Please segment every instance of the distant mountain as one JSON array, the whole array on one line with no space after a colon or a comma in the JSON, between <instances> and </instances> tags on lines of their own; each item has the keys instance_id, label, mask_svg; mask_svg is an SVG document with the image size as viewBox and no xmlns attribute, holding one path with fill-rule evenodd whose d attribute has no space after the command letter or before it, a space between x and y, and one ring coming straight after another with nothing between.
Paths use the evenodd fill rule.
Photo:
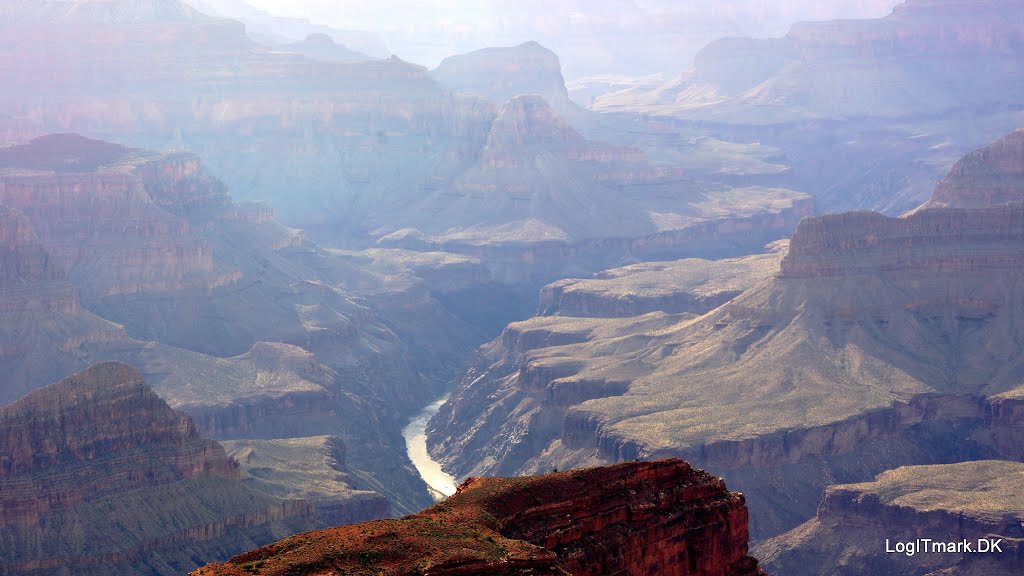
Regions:
<instances>
[{"instance_id":1,"label":"distant mountain","mask_svg":"<svg viewBox=\"0 0 1024 576\"><path fill-rule=\"evenodd\" d=\"M678 131L694 124L721 140L769 145L782 150L792 168L794 188L814 191L820 208L826 212L869 209L897 216L927 201L935 182L966 152L993 140L1024 121L1024 65L1023 5L1013 0L959 1L907 0L885 18L797 23L781 39L727 38L710 43L698 54L693 67L660 87L639 86L600 96L590 108L603 112L637 113L675 119Z\"/></svg>"},{"instance_id":2,"label":"distant mountain","mask_svg":"<svg viewBox=\"0 0 1024 576\"><path fill-rule=\"evenodd\" d=\"M964 107L980 109L1017 103L1024 80L1021 53L1024 48L1024 29L1019 24L1024 8L1014 0L958 1L909 0L897 6L890 16L876 20L847 20L796 23L785 37L776 39L725 39L711 43L697 56L693 70L656 89L637 88L598 99L593 108L605 111L622 109L730 122L775 122L800 119L870 116L899 117L936 114Z\"/></svg>"},{"instance_id":3,"label":"distant mountain","mask_svg":"<svg viewBox=\"0 0 1024 576\"><path fill-rule=\"evenodd\" d=\"M327 26L315 24L306 19L277 16L253 6L242 0L188 0L189 4L208 14L240 20L245 23L247 32L253 39L271 46L277 46L303 42L311 36L323 35L335 42L343 45L356 52L375 58L386 58L391 55L383 40L373 31L343 30Z\"/></svg>"},{"instance_id":4,"label":"distant mountain","mask_svg":"<svg viewBox=\"0 0 1024 576\"><path fill-rule=\"evenodd\" d=\"M562 116L573 112L566 88L559 59L555 53L535 42L528 42L517 46L505 48L488 48L446 58L430 74L444 85L481 96L501 106L514 96L529 95L539 95Z\"/></svg>"},{"instance_id":5,"label":"distant mountain","mask_svg":"<svg viewBox=\"0 0 1024 576\"><path fill-rule=\"evenodd\" d=\"M754 538L776 535L811 518L820 490L837 481L865 480L891 467L987 457L1017 458L1013 431L1020 423L1019 401L1024 351L1014 334L1024 310L1024 188L1014 184L1024 157L1004 154L1017 133L969 156L950 176L967 198L995 181L1011 186L971 208L929 208L900 219L863 211L803 219L776 274L701 317L654 312L625 318L542 317L510 325L499 338L484 347L428 429L430 451L456 475L509 474L633 459L679 456L717 471L750 497ZM666 267L660 275L667 287L679 281L675 270ZM710 292L720 279L709 274L706 287L692 287ZM959 176L978 175L972 183Z\"/></svg>"},{"instance_id":6,"label":"distant mountain","mask_svg":"<svg viewBox=\"0 0 1024 576\"><path fill-rule=\"evenodd\" d=\"M367 55L350 49L344 45L336 42L329 36L325 34L312 34L302 41L274 46L276 49L301 54L311 59L327 62L348 62L366 60L371 59Z\"/></svg>"}]
</instances>

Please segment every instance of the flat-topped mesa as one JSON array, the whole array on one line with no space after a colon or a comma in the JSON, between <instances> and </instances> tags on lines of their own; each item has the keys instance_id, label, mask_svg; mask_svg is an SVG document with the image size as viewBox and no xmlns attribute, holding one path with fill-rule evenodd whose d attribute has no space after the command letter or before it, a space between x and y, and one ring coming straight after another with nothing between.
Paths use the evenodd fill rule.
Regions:
<instances>
[{"instance_id":1,"label":"flat-topped mesa","mask_svg":"<svg viewBox=\"0 0 1024 576\"><path fill-rule=\"evenodd\" d=\"M248 490L239 482L239 467L216 442L203 438L188 415L173 410L153 392L135 369L117 362L99 364L0 408L0 525L6 536L0 544L0 573L51 574L61 567L74 566L76 574L137 573L144 565L150 573L175 574L195 566L194 559L229 554L295 529L312 526L309 504L299 501L283 501Z\"/></svg>"},{"instance_id":2,"label":"flat-topped mesa","mask_svg":"<svg viewBox=\"0 0 1024 576\"><path fill-rule=\"evenodd\" d=\"M440 83L466 92L481 96L500 106L513 97L528 94L541 95L559 114L566 114L572 107L561 71L560 61L555 53L535 42L528 42L512 47L493 47L445 58L431 74Z\"/></svg>"},{"instance_id":3,"label":"flat-topped mesa","mask_svg":"<svg viewBox=\"0 0 1024 576\"><path fill-rule=\"evenodd\" d=\"M427 573L440 575L601 574L688 576L746 576L765 575L747 553L747 514L743 495L727 491L722 480L679 460L663 460L516 478L469 478L452 498L423 512L401 519L366 523L296 536L195 572L195 576L242 576L257 565L263 575L299 575L373 568L378 574L399 575Z\"/></svg>"},{"instance_id":4,"label":"flat-topped mesa","mask_svg":"<svg viewBox=\"0 0 1024 576\"><path fill-rule=\"evenodd\" d=\"M956 163L945 178L941 180L935 189L932 198L922 208L942 207L965 208L978 208L1001 205L1024 203L1024 129L1019 129L986 146L971 152Z\"/></svg>"},{"instance_id":5,"label":"flat-topped mesa","mask_svg":"<svg viewBox=\"0 0 1024 576\"><path fill-rule=\"evenodd\" d=\"M882 473L869 483L829 486L814 518L797 528L761 543L757 547L758 555L774 573L796 576L882 574L897 576L955 574L959 576L981 576L991 574L1019 574L1024 572L1024 512L1019 495L1024 486L1024 464L1005 461L973 461L957 464L902 467ZM909 552L896 546L909 543L916 548ZM970 543L972 551L962 549L963 542ZM989 549L991 541L998 543L998 550Z\"/></svg>"}]
</instances>

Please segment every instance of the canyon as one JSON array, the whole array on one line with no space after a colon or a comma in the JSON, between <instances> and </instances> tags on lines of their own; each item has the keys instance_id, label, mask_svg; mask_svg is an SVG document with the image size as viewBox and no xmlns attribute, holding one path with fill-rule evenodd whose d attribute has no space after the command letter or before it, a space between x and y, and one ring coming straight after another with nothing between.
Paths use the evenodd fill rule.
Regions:
<instances>
[{"instance_id":1,"label":"canyon","mask_svg":"<svg viewBox=\"0 0 1024 576\"><path fill-rule=\"evenodd\" d=\"M1019 322L1024 211L1019 203L1024 188L980 208L925 208L899 219L865 211L808 218L800 223L778 268L735 298L701 315L637 309L639 316L611 317L539 316L509 325L499 338L486 345L460 379L457 391L428 426L428 445L433 456L454 476L533 473L548 469L674 456L714 470L750 498L752 536L756 541L793 529L813 516L818 495L830 484L861 481L900 465L948 463L981 458L1014 458L1021 423L1016 417L1023 357L1011 328ZM971 157L1005 159L1002 149L1017 147L1016 162L994 161L978 172L1008 182L1023 162L1017 131ZM671 268L660 266L646 279L651 284L660 276L667 287L677 284ZM704 292L714 292L720 278L709 274ZM619 316L627 303L603 308ZM949 176L954 182L965 170L957 167ZM612 282L593 278L590 285ZM949 179L936 189L949 189Z\"/></svg>"},{"instance_id":2,"label":"canyon","mask_svg":"<svg viewBox=\"0 0 1024 576\"><path fill-rule=\"evenodd\" d=\"M814 207L812 198L772 176L748 176L741 186L710 179L729 158L703 169L621 144L622 131L594 128L600 121L569 101L558 56L535 42L453 56L431 71L398 59L343 59L313 53L311 45L266 47L246 37L241 22L207 16L175 1L149 11L120 0L126 7L103 9L132 16L105 20L104 11L74 10L51 0L27 8L3 31L12 41L0 48L0 57L11 64L0 73L0 80L25 89L0 97L0 110L37 126L40 132L73 132L143 148L189 150L197 154L240 200L264 200L282 221L329 245L358 249L374 246L455 252L480 259L501 281L537 287L562 276L593 272L627 262L690 256L735 256L787 235ZM61 62L62 74L45 77L37 73L48 62ZM745 233L751 229L762 233L751 241Z\"/></svg>"},{"instance_id":3,"label":"canyon","mask_svg":"<svg viewBox=\"0 0 1024 576\"><path fill-rule=\"evenodd\" d=\"M195 154L155 153L70 135L52 135L0 150L0 199L4 245L0 294L3 318L0 397L4 403L98 361L115 360L135 365L170 406L188 412L206 435L219 439L274 440L332 435L336 446L346 446L353 487L332 500L335 507L352 506L353 520L391 514L382 502L360 504L361 490L380 490L397 511L415 511L432 500L406 458L400 431L406 419L440 392L485 328L459 318L487 317L488 306L471 296L495 287L486 269L467 257L382 250L363 254L327 251L305 239L300 231L280 225L265 204L233 202L224 184L210 174ZM409 323L410 317L434 320L428 324ZM457 305L445 306L435 295ZM322 471L333 470L324 458Z\"/></svg>"},{"instance_id":4,"label":"canyon","mask_svg":"<svg viewBox=\"0 0 1024 576\"><path fill-rule=\"evenodd\" d=\"M636 574L750 576L765 575L747 553L746 512L743 495L727 491L722 480L676 459L570 471L523 478L472 478L465 481L451 498L418 514L398 520L386 520L297 535L274 544L236 556L226 563L211 565L194 572L194 576L239 575L254 573L273 575L337 572L395 574L497 575L502 574Z\"/></svg>"}]
</instances>

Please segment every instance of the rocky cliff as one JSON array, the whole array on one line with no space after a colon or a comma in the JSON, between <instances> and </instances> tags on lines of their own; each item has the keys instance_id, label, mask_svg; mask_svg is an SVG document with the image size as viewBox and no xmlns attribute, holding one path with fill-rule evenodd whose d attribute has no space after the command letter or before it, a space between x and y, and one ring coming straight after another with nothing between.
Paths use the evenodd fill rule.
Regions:
<instances>
[{"instance_id":1,"label":"rocky cliff","mask_svg":"<svg viewBox=\"0 0 1024 576\"><path fill-rule=\"evenodd\" d=\"M510 325L503 336L483 348L427 431L430 450L452 474L518 473L597 462L676 456L719 470L735 486L752 496L752 530L757 539L789 529L810 517L819 491L836 480L864 480L899 465L941 463L983 457L1016 457L1012 444L1019 424L1013 408L1024 358L1014 335L1022 309L1024 207L992 206L973 209L925 209L901 219L861 212L802 220L776 275L702 317L678 317L656 312L628 319L544 317Z\"/></svg>"},{"instance_id":2,"label":"rocky cliff","mask_svg":"<svg viewBox=\"0 0 1024 576\"><path fill-rule=\"evenodd\" d=\"M841 576L866 574L979 576L985 574L1016 574L1024 570L1024 513L1018 496L1024 484L1024 464L1004 461L978 461L959 464L903 467L883 473L870 482L829 487L813 519L793 530L757 545L757 552L770 571L797 576L829 573ZM970 542L971 552L946 546ZM896 551L897 546L909 543L919 548ZM999 548L993 551L985 541L998 543Z\"/></svg>"},{"instance_id":3,"label":"rocky cliff","mask_svg":"<svg viewBox=\"0 0 1024 576\"><path fill-rule=\"evenodd\" d=\"M239 467L217 443L203 438L189 416L173 410L150 389L137 371L120 363L99 364L0 409L0 529L5 533L0 571L21 574L143 572L172 575L194 567L195 559L228 555L313 524L309 504L299 500L281 500L247 489L239 480Z\"/></svg>"},{"instance_id":4,"label":"rocky cliff","mask_svg":"<svg viewBox=\"0 0 1024 576\"><path fill-rule=\"evenodd\" d=\"M194 573L198 576L245 574L257 569L262 574L313 574L325 571L371 570L383 574L582 574L749 575L764 574L747 554L746 514L743 495L727 491L723 481L676 459L557 473L529 478L471 478L449 500L425 511L396 521L375 522L300 535L236 557L228 563L208 566Z\"/></svg>"}]
</instances>

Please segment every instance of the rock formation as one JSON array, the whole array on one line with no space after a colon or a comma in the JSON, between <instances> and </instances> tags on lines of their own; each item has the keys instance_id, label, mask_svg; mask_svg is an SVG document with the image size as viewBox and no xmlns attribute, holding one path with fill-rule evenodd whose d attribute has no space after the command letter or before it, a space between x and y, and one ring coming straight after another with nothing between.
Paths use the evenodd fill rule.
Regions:
<instances>
[{"instance_id":1,"label":"rock formation","mask_svg":"<svg viewBox=\"0 0 1024 576\"><path fill-rule=\"evenodd\" d=\"M26 215L14 209L0 205L0 375L0 404L11 402L45 383L53 381L84 367L80 352L84 346L119 348L129 340L122 327L91 314L81 306L74 288L68 281L63 266L43 247Z\"/></svg>"},{"instance_id":2,"label":"rock formation","mask_svg":"<svg viewBox=\"0 0 1024 576\"><path fill-rule=\"evenodd\" d=\"M1019 495L1024 487L1024 464L1004 461L978 461L959 464L902 467L882 474L870 482L829 487L813 519L790 531L761 543L757 548L758 555L774 573L798 576L828 573L843 576L867 574L980 576L990 574L1018 574L1024 571L1024 512ZM921 547L915 550L895 552L897 545L909 542ZM949 546L969 542L973 552ZM986 548L982 541L997 542L998 551Z\"/></svg>"},{"instance_id":3,"label":"rock formation","mask_svg":"<svg viewBox=\"0 0 1024 576\"><path fill-rule=\"evenodd\" d=\"M402 519L369 523L299 535L194 572L194 576L241 575L254 572L271 575L320 573L324 571L374 570L383 574L636 574L750 576L764 574L747 554L746 512L742 495L727 491L723 481L676 459L550 474L531 478L472 478L463 483L456 495L426 511Z\"/></svg>"},{"instance_id":4,"label":"rock formation","mask_svg":"<svg viewBox=\"0 0 1024 576\"><path fill-rule=\"evenodd\" d=\"M240 463L243 484L260 492L283 498L305 500L312 505L317 519L322 525L335 526L391 517L389 502L377 492L352 488L354 484L365 484L366 480L359 478L347 467L345 446L340 438L327 436L312 437L265 440L239 440L222 442L228 455Z\"/></svg>"},{"instance_id":5,"label":"rock formation","mask_svg":"<svg viewBox=\"0 0 1024 576\"><path fill-rule=\"evenodd\" d=\"M277 499L248 489L239 480L239 467L216 442L203 438L189 416L173 410L148 387L138 372L123 364L104 362L0 408L0 529L5 536L0 543L0 572L22 574L104 574L146 571L155 574L177 574L195 567L196 558L224 557L315 524L307 501Z\"/></svg>"},{"instance_id":6,"label":"rock formation","mask_svg":"<svg viewBox=\"0 0 1024 576\"><path fill-rule=\"evenodd\" d=\"M787 530L810 518L819 491L838 480L864 480L899 465L943 463L988 456L1017 457L1012 440L1019 437L1020 418L1017 406L1024 353L1012 335L1022 320L1024 206L999 205L972 209L925 209L901 219L870 213L850 213L802 220L776 275L698 319L655 313L624 319L539 317L509 326L500 338L485 346L461 379L456 392L427 428L430 451L455 475L528 473L548 468L674 455L717 470L751 498L752 532L758 539Z\"/></svg>"},{"instance_id":7,"label":"rock formation","mask_svg":"<svg viewBox=\"0 0 1024 576\"><path fill-rule=\"evenodd\" d=\"M550 50L535 42L527 42L514 47L489 48L445 58L431 74L436 80L447 86L483 97L500 106L515 96L528 95L538 95L562 116L574 115L580 112L569 99L558 56Z\"/></svg>"},{"instance_id":8,"label":"rock formation","mask_svg":"<svg viewBox=\"0 0 1024 576\"><path fill-rule=\"evenodd\" d=\"M651 312L660 311L672 314L682 313L703 314L731 300L742 292L775 273L788 248L788 241L782 240L771 244L767 253L732 259L714 260L688 259L666 262L642 263L601 272L589 279L562 279L541 289L539 314L579 317L598 317L607 318L637 316Z\"/></svg>"}]
</instances>

